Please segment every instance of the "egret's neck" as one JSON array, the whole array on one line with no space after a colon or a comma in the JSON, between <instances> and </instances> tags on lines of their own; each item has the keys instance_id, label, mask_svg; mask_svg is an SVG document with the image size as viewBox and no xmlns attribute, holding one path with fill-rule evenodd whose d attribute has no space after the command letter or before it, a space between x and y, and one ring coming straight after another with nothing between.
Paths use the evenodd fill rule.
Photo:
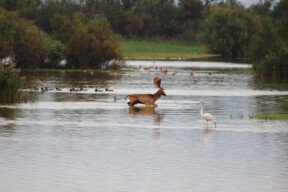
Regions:
<instances>
[{"instance_id":1,"label":"egret's neck","mask_svg":"<svg viewBox=\"0 0 288 192\"><path fill-rule=\"evenodd\" d=\"M202 103L201 106L200 114L203 116L203 107L204 107Z\"/></svg>"}]
</instances>

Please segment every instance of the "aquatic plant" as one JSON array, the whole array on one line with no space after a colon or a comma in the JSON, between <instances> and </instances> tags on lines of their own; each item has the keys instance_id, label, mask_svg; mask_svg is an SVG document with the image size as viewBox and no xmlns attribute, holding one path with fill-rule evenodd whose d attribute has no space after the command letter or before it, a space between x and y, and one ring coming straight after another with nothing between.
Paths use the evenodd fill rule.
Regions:
<instances>
[{"instance_id":1,"label":"aquatic plant","mask_svg":"<svg viewBox=\"0 0 288 192\"><path fill-rule=\"evenodd\" d=\"M271 120L288 120L288 114L281 114L265 115L256 115L252 114L254 115L249 115L249 119L256 119Z\"/></svg>"},{"instance_id":2,"label":"aquatic plant","mask_svg":"<svg viewBox=\"0 0 288 192\"><path fill-rule=\"evenodd\" d=\"M37 97L37 93L33 92L24 92L20 90L22 86L22 83L24 79L19 77L18 73L18 69L16 69L12 66L6 67L0 62L0 103L6 103L27 102L31 102L35 101Z\"/></svg>"}]
</instances>

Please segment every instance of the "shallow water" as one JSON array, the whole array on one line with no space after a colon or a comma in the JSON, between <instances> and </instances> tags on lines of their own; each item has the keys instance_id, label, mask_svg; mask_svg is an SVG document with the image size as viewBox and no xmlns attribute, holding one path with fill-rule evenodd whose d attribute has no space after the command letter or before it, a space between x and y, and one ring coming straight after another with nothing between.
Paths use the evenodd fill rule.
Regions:
<instances>
[{"instance_id":1,"label":"shallow water","mask_svg":"<svg viewBox=\"0 0 288 192\"><path fill-rule=\"evenodd\" d=\"M273 81L260 79L254 76L250 65L246 64L204 62L128 61L127 65L135 67L142 66L139 72L116 73L58 72L23 72L27 81L25 89L47 86L54 89L39 95L38 102L13 105L0 106L0 191L15 192L53 191L57 192L74 191L158 191L202 191L268 191L288 191L288 121L269 121L248 119L251 114L288 114L288 83L273 83ZM124 99L126 95L134 93L153 93L157 91L153 84L153 79L156 75L160 76L167 96L157 101L158 107L149 108L141 105L130 109ZM205 128L205 122L200 115L199 99L205 101L204 111L213 114L217 120L217 128L209 123L209 130ZM155 66L170 69L167 75L160 74ZM88 90L73 93L68 90L72 87L82 87ZM113 92L94 92L95 88L103 89L112 88ZM142 69L150 66L155 67L149 71ZM196 70L194 76L189 75L192 70ZM56 92L55 87L63 88ZM120 99L114 102L114 96ZM176 69L177 75L172 74Z\"/></svg>"}]
</instances>

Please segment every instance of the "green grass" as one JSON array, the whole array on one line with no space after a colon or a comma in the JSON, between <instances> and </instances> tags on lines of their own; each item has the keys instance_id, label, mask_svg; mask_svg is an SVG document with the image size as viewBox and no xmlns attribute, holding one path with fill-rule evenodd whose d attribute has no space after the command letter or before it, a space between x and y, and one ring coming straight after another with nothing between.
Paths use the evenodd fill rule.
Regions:
<instances>
[{"instance_id":1,"label":"green grass","mask_svg":"<svg viewBox=\"0 0 288 192\"><path fill-rule=\"evenodd\" d=\"M198 43L184 42L162 41L156 41L136 40L121 40L121 49L124 53L125 59L175 59L179 58L188 59L197 58L214 57L219 55L205 53L205 47Z\"/></svg>"},{"instance_id":2,"label":"green grass","mask_svg":"<svg viewBox=\"0 0 288 192\"><path fill-rule=\"evenodd\" d=\"M275 114L271 115L249 115L249 118L252 119L256 119L271 120L288 120L288 114Z\"/></svg>"}]
</instances>

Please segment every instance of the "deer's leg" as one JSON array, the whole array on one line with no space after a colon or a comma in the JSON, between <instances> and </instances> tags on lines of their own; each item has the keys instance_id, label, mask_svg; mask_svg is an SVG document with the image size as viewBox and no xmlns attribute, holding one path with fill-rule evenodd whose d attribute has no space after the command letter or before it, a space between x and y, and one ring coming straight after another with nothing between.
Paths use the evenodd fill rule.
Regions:
<instances>
[{"instance_id":1,"label":"deer's leg","mask_svg":"<svg viewBox=\"0 0 288 192\"><path fill-rule=\"evenodd\" d=\"M152 105L155 107L159 106L158 105L154 103Z\"/></svg>"},{"instance_id":2,"label":"deer's leg","mask_svg":"<svg viewBox=\"0 0 288 192\"><path fill-rule=\"evenodd\" d=\"M131 102L131 105L129 106L133 106L138 103L142 103L140 102L138 100L136 101Z\"/></svg>"}]
</instances>

